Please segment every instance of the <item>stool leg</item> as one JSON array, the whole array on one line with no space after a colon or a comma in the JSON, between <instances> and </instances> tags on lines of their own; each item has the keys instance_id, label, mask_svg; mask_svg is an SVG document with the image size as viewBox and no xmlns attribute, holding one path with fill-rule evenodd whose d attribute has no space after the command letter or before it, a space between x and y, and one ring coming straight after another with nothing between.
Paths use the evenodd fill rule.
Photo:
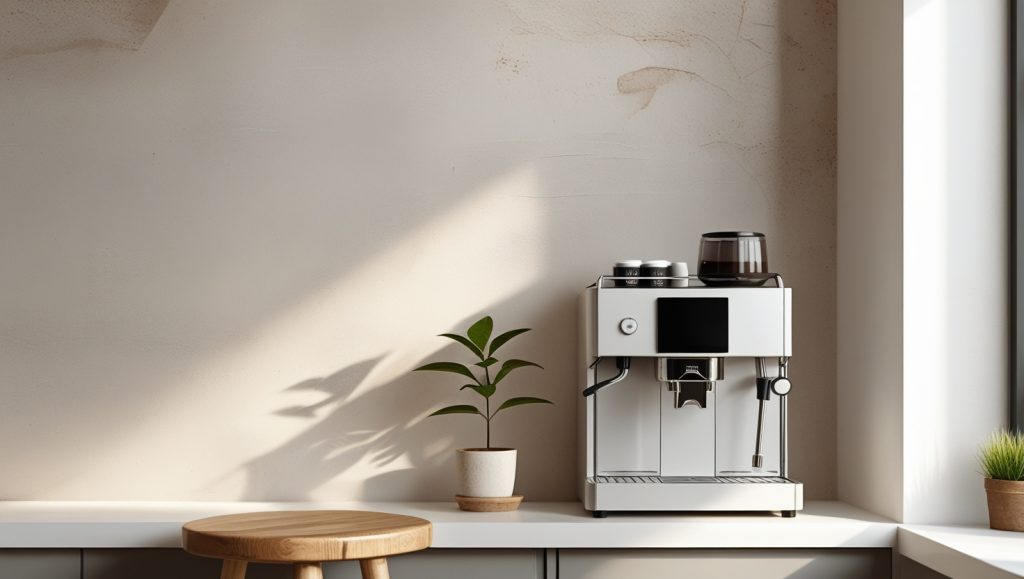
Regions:
<instances>
[{"instance_id":1,"label":"stool leg","mask_svg":"<svg viewBox=\"0 0 1024 579\"><path fill-rule=\"evenodd\" d=\"M247 565L247 561L225 559L222 566L221 579L244 579L246 573Z\"/></svg>"},{"instance_id":2,"label":"stool leg","mask_svg":"<svg viewBox=\"0 0 1024 579\"><path fill-rule=\"evenodd\" d=\"M360 560L362 579L389 579L388 567L386 558L375 558Z\"/></svg>"},{"instance_id":3,"label":"stool leg","mask_svg":"<svg viewBox=\"0 0 1024 579\"><path fill-rule=\"evenodd\" d=\"M323 579L323 575L322 568L320 563L296 563L293 568L293 575L294 579Z\"/></svg>"}]
</instances>

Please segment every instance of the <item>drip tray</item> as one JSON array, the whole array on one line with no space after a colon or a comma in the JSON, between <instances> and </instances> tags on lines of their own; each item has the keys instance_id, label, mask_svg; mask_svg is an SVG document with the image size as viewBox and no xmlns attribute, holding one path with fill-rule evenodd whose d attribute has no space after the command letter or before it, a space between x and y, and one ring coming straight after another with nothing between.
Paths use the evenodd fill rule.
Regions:
<instances>
[{"instance_id":1,"label":"drip tray","mask_svg":"<svg viewBox=\"0 0 1024 579\"><path fill-rule=\"evenodd\" d=\"M767 473L757 476L656 476L652 474L607 473L587 479L584 488L584 506L591 511L792 511L803 509L802 483Z\"/></svg>"},{"instance_id":2,"label":"drip tray","mask_svg":"<svg viewBox=\"0 0 1024 579\"><path fill-rule=\"evenodd\" d=\"M777 483L790 484L794 482L785 478L774 476L747 476L741 477L729 476L611 476L597 476L592 478L593 482L601 484L609 483L626 484L759 484L768 484Z\"/></svg>"}]
</instances>

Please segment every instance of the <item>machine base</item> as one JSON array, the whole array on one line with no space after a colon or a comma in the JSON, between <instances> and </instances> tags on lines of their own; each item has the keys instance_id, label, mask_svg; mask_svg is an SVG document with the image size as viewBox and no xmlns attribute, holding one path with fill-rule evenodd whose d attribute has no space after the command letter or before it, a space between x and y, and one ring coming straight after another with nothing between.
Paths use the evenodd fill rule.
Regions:
<instances>
[{"instance_id":1,"label":"machine base","mask_svg":"<svg viewBox=\"0 0 1024 579\"><path fill-rule=\"evenodd\" d=\"M669 477L635 476L599 476L588 478L585 484L584 507L600 518L609 511L711 511L715 512L744 511L778 511L785 517L792 517L803 508L802 483L779 477Z\"/></svg>"}]
</instances>

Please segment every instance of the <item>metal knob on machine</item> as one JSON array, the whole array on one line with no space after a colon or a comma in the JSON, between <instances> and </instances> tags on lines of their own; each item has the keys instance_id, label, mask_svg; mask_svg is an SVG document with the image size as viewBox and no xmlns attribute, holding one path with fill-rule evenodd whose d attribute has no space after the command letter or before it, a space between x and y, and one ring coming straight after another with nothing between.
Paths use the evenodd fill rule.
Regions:
<instances>
[{"instance_id":1,"label":"metal knob on machine","mask_svg":"<svg viewBox=\"0 0 1024 579\"><path fill-rule=\"evenodd\" d=\"M770 385L772 392L780 396L785 396L789 394L792 388L792 384L788 377L778 377L771 381Z\"/></svg>"},{"instance_id":2,"label":"metal knob on machine","mask_svg":"<svg viewBox=\"0 0 1024 579\"><path fill-rule=\"evenodd\" d=\"M638 328L638 324L636 320L632 317L628 317L621 320L619 324L619 328L622 333L626 335L632 335L636 332Z\"/></svg>"}]
</instances>

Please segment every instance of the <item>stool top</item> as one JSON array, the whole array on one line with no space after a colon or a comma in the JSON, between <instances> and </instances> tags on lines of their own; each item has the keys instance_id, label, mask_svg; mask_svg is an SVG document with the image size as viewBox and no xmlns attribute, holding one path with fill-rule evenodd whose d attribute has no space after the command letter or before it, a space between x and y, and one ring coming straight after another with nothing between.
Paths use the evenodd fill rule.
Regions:
<instances>
[{"instance_id":1,"label":"stool top","mask_svg":"<svg viewBox=\"0 0 1024 579\"><path fill-rule=\"evenodd\" d=\"M202 556L258 562L319 562L384 557L424 549L430 546L432 537L432 524L421 518L395 514L363 511L271 511L218 516L187 522L182 529L183 547L187 552Z\"/></svg>"}]
</instances>

